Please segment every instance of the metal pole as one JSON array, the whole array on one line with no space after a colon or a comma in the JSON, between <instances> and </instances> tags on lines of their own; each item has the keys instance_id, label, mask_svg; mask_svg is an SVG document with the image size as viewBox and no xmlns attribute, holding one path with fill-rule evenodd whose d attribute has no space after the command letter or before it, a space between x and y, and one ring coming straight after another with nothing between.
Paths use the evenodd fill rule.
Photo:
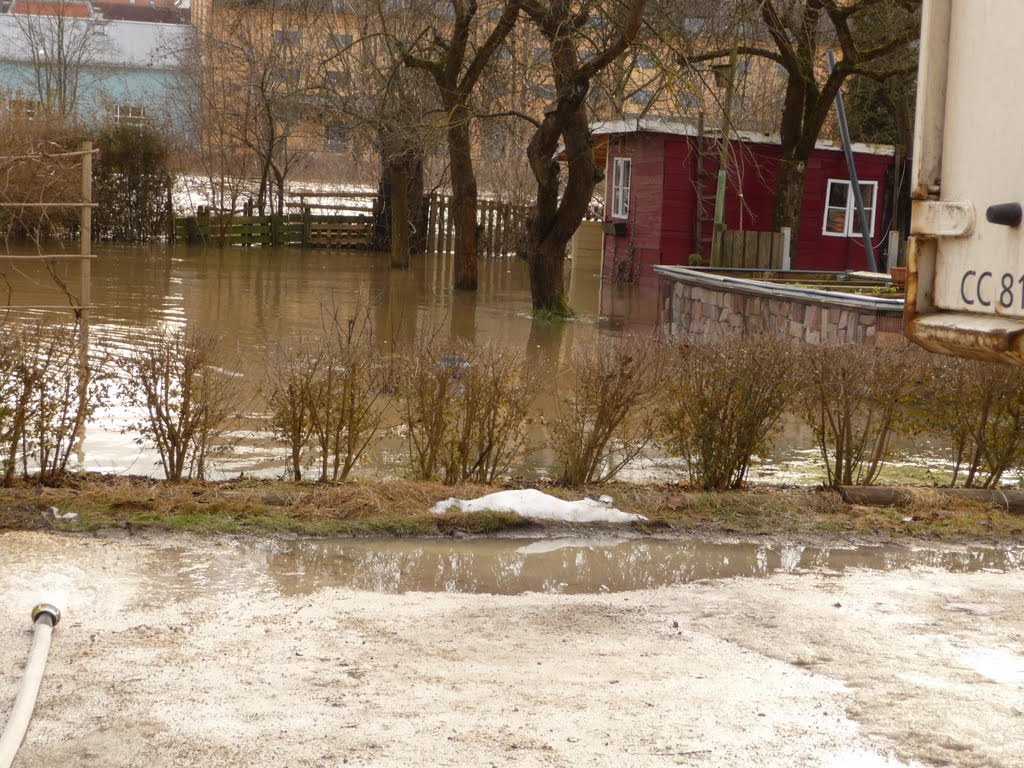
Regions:
<instances>
[{"instance_id":1,"label":"metal pole","mask_svg":"<svg viewBox=\"0 0 1024 768\"><path fill-rule=\"evenodd\" d=\"M852 191L856 208L861 224L861 231L868 267L871 272L877 272L878 270L871 241L870 228L871 222L867 221L865 214L865 209L854 160L842 94L841 90L837 92L835 101L841 136L849 172ZM835 65L835 58L832 50L827 50L826 55L830 75Z\"/></svg>"}]
</instances>

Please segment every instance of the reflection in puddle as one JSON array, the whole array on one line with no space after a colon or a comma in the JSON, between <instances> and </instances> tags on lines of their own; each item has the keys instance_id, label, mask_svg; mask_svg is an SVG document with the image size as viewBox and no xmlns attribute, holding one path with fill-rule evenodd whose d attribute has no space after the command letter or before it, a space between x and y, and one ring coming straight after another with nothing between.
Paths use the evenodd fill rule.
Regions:
<instances>
[{"instance_id":1,"label":"reflection in puddle","mask_svg":"<svg viewBox=\"0 0 1024 768\"><path fill-rule=\"evenodd\" d=\"M655 539L594 539L515 540L511 539L433 540L314 540L239 542L218 556L173 548L157 551L152 562L152 584L169 591L213 591L239 589L261 582L287 595L305 595L330 586L391 593L429 591L513 594L527 592L586 593L648 589L705 579L764 577L777 573L837 574L852 568L883 570L929 567L955 572L1024 569L1024 548L935 550L883 546L818 548L792 544L723 544Z\"/></svg>"}]
</instances>

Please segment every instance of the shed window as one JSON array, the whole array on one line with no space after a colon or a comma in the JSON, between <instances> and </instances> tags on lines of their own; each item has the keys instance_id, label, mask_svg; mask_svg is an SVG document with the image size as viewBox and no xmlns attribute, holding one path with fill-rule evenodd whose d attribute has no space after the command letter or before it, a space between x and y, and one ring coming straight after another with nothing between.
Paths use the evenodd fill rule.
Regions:
<instances>
[{"instance_id":1,"label":"shed window","mask_svg":"<svg viewBox=\"0 0 1024 768\"><path fill-rule=\"evenodd\" d=\"M828 182L823 228L823 235L838 237L860 237L862 233L861 223L857 214L851 182L843 180L830 180ZM877 182L861 182L860 187L867 219L869 223L869 236L874 236L874 212L876 204Z\"/></svg>"},{"instance_id":2,"label":"shed window","mask_svg":"<svg viewBox=\"0 0 1024 768\"><path fill-rule=\"evenodd\" d=\"M631 176L631 158L615 158L613 162L612 197L611 217L624 219L628 217L629 207Z\"/></svg>"}]
</instances>

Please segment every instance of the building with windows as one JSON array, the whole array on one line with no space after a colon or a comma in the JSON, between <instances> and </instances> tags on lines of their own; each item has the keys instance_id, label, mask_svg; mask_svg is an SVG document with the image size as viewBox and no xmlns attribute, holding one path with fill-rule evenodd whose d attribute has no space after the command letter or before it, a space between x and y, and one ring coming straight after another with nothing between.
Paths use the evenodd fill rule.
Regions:
<instances>
[{"instance_id":1,"label":"building with windows","mask_svg":"<svg viewBox=\"0 0 1024 768\"><path fill-rule=\"evenodd\" d=\"M604 217L604 275L621 279L654 279L653 265L708 265L717 182L720 147L718 139L702 134L694 122L646 118L609 121L593 125L606 159L606 195ZM797 250L790 265L792 269L834 271L867 269L861 222L856 213L845 155L840 143L820 139L808 164ZM781 152L777 136L741 130L730 137L724 224L728 231L748 234L771 233ZM883 251L890 226L897 166L894 147L854 143L853 154L863 197L869 236Z\"/></svg>"},{"instance_id":2,"label":"building with windows","mask_svg":"<svg viewBox=\"0 0 1024 768\"><path fill-rule=\"evenodd\" d=\"M181 96L178 68L181 53L193 37L188 0L151 0L138 4L133 0L12 0L0 6L0 92L6 105L31 119L44 113L89 124L139 124L149 122L174 123L175 101Z\"/></svg>"}]
</instances>

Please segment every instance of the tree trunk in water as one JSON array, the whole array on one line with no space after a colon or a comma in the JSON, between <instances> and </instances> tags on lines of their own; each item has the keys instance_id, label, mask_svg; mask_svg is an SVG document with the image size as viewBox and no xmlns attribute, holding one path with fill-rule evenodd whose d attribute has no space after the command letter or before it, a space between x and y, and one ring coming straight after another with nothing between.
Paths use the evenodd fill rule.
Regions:
<instances>
[{"instance_id":1,"label":"tree trunk in water","mask_svg":"<svg viewBox=\"0 0 1024 768\"><path fill-rule=\"evenodd\" d=\"M391 246L392 218L392 189L391 166L386 160L382 165L381 175L378 187L372 243L373 250L380 251L390 250Z\"/></svg>"},{"instance_id":2,"label":"tree trunk in water","mask_svg":"<svg viewBox=\"0 0 1024 768\"><path fill-rule=\"evenodd\" d=\"M464 119L456 119L448 126L448 143L452 192L452 208L454 223L454 289L476 290L478 285L477 264L477 203L478 191L472 162L468 119Z\"/></svg>"},{"instance_id":3,"label":"tree trunk in water","mask_svg":"<svg viewBox=\"0 0 1024 768\"><path fill-rule=\"evenodd\" d=\"M530 249L529 263L532 304L534 310L550 312L561 315L567 315L568 311L564 291L563 268L566 247L550 240L542 240Z\"/></svg>"},{"instance_id":4,"label":"tree trunk in water","mask_svg":"<svg viewBox=\"0 0 1024 768\"><path fill-rule=\"evenodd\" d=\"M547 141L532 141L528 151L531 167L537 182L537 199L530 221L527 247L530 266L531 296L534 311L547 312L562 316L572 315L565 298L563 268L567 246L584 217L596 185L603 173L595 167L591 134L587 120L587 110L581 100L564 119L560 131L548 133ZM564 188L559 196L559 166L552 146L559 134L564 138L568 170Z\"/></svg>"},{"instance_id":5,"label":"tree trunk in water","mask_svg":"<svg viewBox=\"0 0 1024 768\"><path fill-rule=\"evenodd\" d=\"M783 227L789 227L791 231L791 245L790 250L791 268L798 269L796 256L800 237L800 224L806 180L806 160L799 157L799 152L789 157L784 155L780 164L774 214L774 227L777 232Z\"/></svg>"},{"instance_id":6,"label":"tree trunk in water","mask_svg":"<svg viewBox=\"0 0 1024 768\"><path fill-rule=\"evenodd\" d=\"M399 158L391 162L391 268L407 269L410 265L410 238L408 190L409 180L407 168L403 159Z\"/></svg>"},{"instance_id":7,"label":"tree trunk in water","mask_svg":"<svg viewBox=\"0 0 1024 768\"><path fill-rule=\"evenodd\" d=\"M427 226L428 208L427 199L424 192L425 184L425 176L422 153L419 149L411 155L408 163L409 177L408 193L409 209L409 217L411 229L410 240L410 249L412 254L422 254L426 252L427 240Z\"/></svg>"}]
</instances>

